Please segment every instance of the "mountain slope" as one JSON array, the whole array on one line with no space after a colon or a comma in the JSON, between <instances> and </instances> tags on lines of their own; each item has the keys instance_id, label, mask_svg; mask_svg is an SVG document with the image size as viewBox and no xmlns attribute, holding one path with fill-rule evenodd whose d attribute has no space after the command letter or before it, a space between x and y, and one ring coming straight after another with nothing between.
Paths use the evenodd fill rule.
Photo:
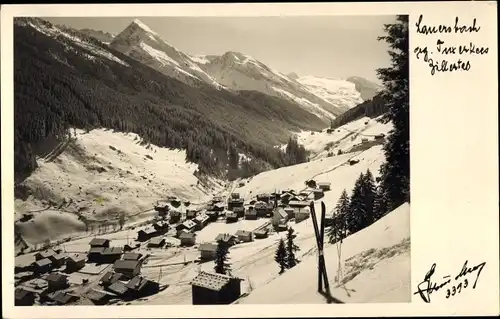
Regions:
<instances>
[{"instance_id":1,"label":"mountain slope","mask_svg":"<svg viewBox=\"0 0 500 319\"><path fill-rule=\"evenodd\" d=\"M322 118L331 119L342 112L345 109L332 104L307 90L302 84L291 79L261 62L250 56L242 53L229 51L221 56L201 59L200 67L204 70L220 83L226 87L235 90L255 90L266 94L283 98L293 101L306 110Z\"/></svg>"},{"instance_id":2,"label":"mountain slope","mask_svg":"<svg viewBox=\"0 0 500 319\"><path fill-rule=\"evenodd\" d=\"M334 105L344 110L349 109L364 101L359 91L356 89L355 84L345 80L324 78L311 76L305 76L297 78L297 81L309 89L312 93Z\"/></svg>"},{"instance_id":3,"label":"mountain slope","mask_svg":"<svg viewBox=\"0 0 500 319\"><path fill-rule=\"evenodd\" d=\"M354 76L346 79L346 81L348 81L354 84L357 91L360 92L361 98L365 101L372 99L373 97L379 93L382 88L383 87L379 85L360 77L354 77Z\"/></svg>"},{"instance_id":4,"label":"mountain slope","mask_svg":"<svg viewBox=\"0 0 500 319\"><path fill-rule=\"evenodd\" d=\"M339 264L338 251L336 245L325 244L325 259L332 296L344 303L411 302L410 271L410 249L409 204L405 203L365 229L346 238L342 244L341 266L343 274L341 283L335 281ZM256 288L249 295L235 302L241 304L317 304L326 303L326 299L317 292L317 257L312 254L303 259L297 266L289 270L266 285ZM297 278L301 278L301 284L297 284Z\"/></svg>"},{"instance_id":5,"label":"mountain slope","mask_svg":"<svg viewBox=\"0 0 500 319\"><path fill-rule=\"evenodd\" d=\"M148 142L161 146L186 149L187 159L200 165L200 172L224 171L229 146L235 146L240 152L249 155L261 169L281 166L286 164L285 156L274 149L273 145L287 141L290 130L317 129L325 126L323 121L292 103L257 92L231 92L216 89L202 82L195 88L160 73L112 49L91 37L81 36L79 32L66 32L41 19L19 18L15 21L14 37L15 77L15 150L16 175L29 174L36 166L35 155L49 151L40 149L49 139L65 137L68 127L87 129L104 127L138 134Z\"/></svg>"},{"instance_id":6,"label":"mountain slope","mask_svg":"<svg viewBox=\"0 0 500 319\"><path fill-rule=\"evenodd\" d=\"M134 21L111 41L110 46L114 49L123 53L167 75L175 78L187 84L196 85L202 81L219 88L222 87L213 78L202 70L198 66L190 57L166 42L154 31L136 18Z\"/></svg>"}]
</instances>

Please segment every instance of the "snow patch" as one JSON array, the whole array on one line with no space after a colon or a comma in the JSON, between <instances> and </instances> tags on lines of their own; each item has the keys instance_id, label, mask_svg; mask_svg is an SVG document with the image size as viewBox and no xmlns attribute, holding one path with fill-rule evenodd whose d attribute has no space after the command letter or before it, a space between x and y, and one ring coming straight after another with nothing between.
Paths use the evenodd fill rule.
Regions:
<instances>
[{"instance_id":1,"label":"snow patch","mask_svg":"<svg viewBox=\"0 0 500 319\"><path fill-rule=\"evenodd\" d=\"M164 65L174 65L180 67L179 63L173 59L164 52L160 50L155 49L152 47L148 45L143 42L139 44L141 48L154 58Z\"/></svg>"}]
</instances>

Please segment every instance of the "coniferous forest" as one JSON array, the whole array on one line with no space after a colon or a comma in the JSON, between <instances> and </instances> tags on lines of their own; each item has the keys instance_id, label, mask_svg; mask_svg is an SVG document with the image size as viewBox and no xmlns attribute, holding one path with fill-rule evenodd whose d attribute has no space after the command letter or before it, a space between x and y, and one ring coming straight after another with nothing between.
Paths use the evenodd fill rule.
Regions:
<instances>
[{"instance_id":1,"label":"coniferous forest","mask_svg":"<svg viewBox=\"0 0 500 319\"><path fill-rule=\"evenodd\" d=\"M244 153L253 160L240 163L235 174L248 176L266 170L305 161L305 157L296 145L292 145L287 154L272 145L287 142L291 130L325 128L326 123L293 103L253 91L233 92L218 90L201 83L196 87L191 87L164 75L112 49L95 39L83 34L81 38L121 59L129 66L102 57L88 58L91 53L63 36L53 38L38 31L26 22L49 25L51 23L35 18L16 18L14 31L15 119L15 180L20 181L36 168L37 147L48 139L63 138L71 127L89 130L97 128L106 128L139 134L146 142L165 147L185 149L187 153L187 160L199 164L199 173L206 174L223 175L230 162L230 154Z\"/></svg>"}]
</instances>

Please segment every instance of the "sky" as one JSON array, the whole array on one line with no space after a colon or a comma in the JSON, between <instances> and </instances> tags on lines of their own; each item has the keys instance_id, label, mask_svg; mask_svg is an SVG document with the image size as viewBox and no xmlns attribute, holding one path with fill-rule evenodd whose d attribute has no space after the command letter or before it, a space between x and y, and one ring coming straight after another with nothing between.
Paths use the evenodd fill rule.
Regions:
<instances>
[{"instance_id":1,"label":"sky","mask_svg":"<svg viewBox=\"0 0 500 319\"><path fill-rule=\"evenodd\" d=\"M383 41L378 41L377 37L384 35L383 24L395 22L395 16L284 16L280 17L70 17L44 18L54 24L62 24L79 29L88 28L118 34L137 18L159 34L166 42L187 54L196 55L210 54L220 55L228 51L240 52L251 56L272 68L286 74L294 72L301 76L309 75L334 78L345 78L351 76L359 76L380 84L375 69L389 65L388 45Z\"/></svg>"}]
</instances>

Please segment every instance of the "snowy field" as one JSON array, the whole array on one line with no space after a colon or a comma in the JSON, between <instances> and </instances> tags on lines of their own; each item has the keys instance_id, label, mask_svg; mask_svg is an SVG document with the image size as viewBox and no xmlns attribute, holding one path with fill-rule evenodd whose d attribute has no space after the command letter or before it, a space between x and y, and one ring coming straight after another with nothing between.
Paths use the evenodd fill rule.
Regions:
<instances>
[{"instance_id":1,"label":"snowy field","mask_svg":"<svg viewBox=\"0 0 500 319\"><path fill-rule=\"evenodd\" d=\"M332 296L342 302L358 303L365 302L377 303L382 302L411 302L410 279L410 208L409 204L404 204L367 228L347 238L342 244L341 267L343 274L341 282L337 283L334 278L337 274L339 260L336 245L325 245L325 256ZM315 253L307 257L300 264L284 273L271 282L256 289L248 296L242 299L237 303L254 304L275 304L326 303L324 297L317 293L317 258Z\"/></svg>"},{"instance_id":2,"label":"snowy field","mask_svg":"<svg viewBox=\"0 0 500 319\"><path fill-rule=\"evenodd\" d=\"M184 201L190 201L193 205L207 201L215 194L223 190L222 183L214 181L210 188L198 184L198 179L193 174L197 168L197 164L187 163L185 151L173 150L154 146L140 145L140 138L135 134L118 133L110 130L99 129L86 133L76 129L76 141L61 145L62 153L53 160L38 159L39 168L24 183L35 192L25 201L17 199L15 203L16 219L20 218L23 213L36 211L32 220L25 223L18 223L22 235L30 242L42 242L48 238L54 240L69 234L86 230L82 221L77 219L76 212L91 221L104 221L117 218L119 212L125 212L130 223L140 218L151 218L153 206L157 201L173 195ZM49 200L59 203L66 199L64 207L55 210L44 210ZM45 203L37 199L43 198Z\"/></svg>"},{"instance_id":3,"label":"snowy field","mask_svg":"<svg viewBox=\"0 0 500 319\"><path fill-rule=\"evenodd\" d=\"M304 146L307 150L311 152L311 159L326 158L329 152L331 152L336 156L339 150L345 153L351 149L356 145L361 144L363 139L373 140L374 136L379 134L383 134L387 135L392 128L392 123L383 124L376 121L376 119L371 119L367 117L364 117L355 121L351 122L336 129L331 133L327 133L326 130L319 132L304 131L297 134L297 141Z\"/></svg>"}]
</instances>

